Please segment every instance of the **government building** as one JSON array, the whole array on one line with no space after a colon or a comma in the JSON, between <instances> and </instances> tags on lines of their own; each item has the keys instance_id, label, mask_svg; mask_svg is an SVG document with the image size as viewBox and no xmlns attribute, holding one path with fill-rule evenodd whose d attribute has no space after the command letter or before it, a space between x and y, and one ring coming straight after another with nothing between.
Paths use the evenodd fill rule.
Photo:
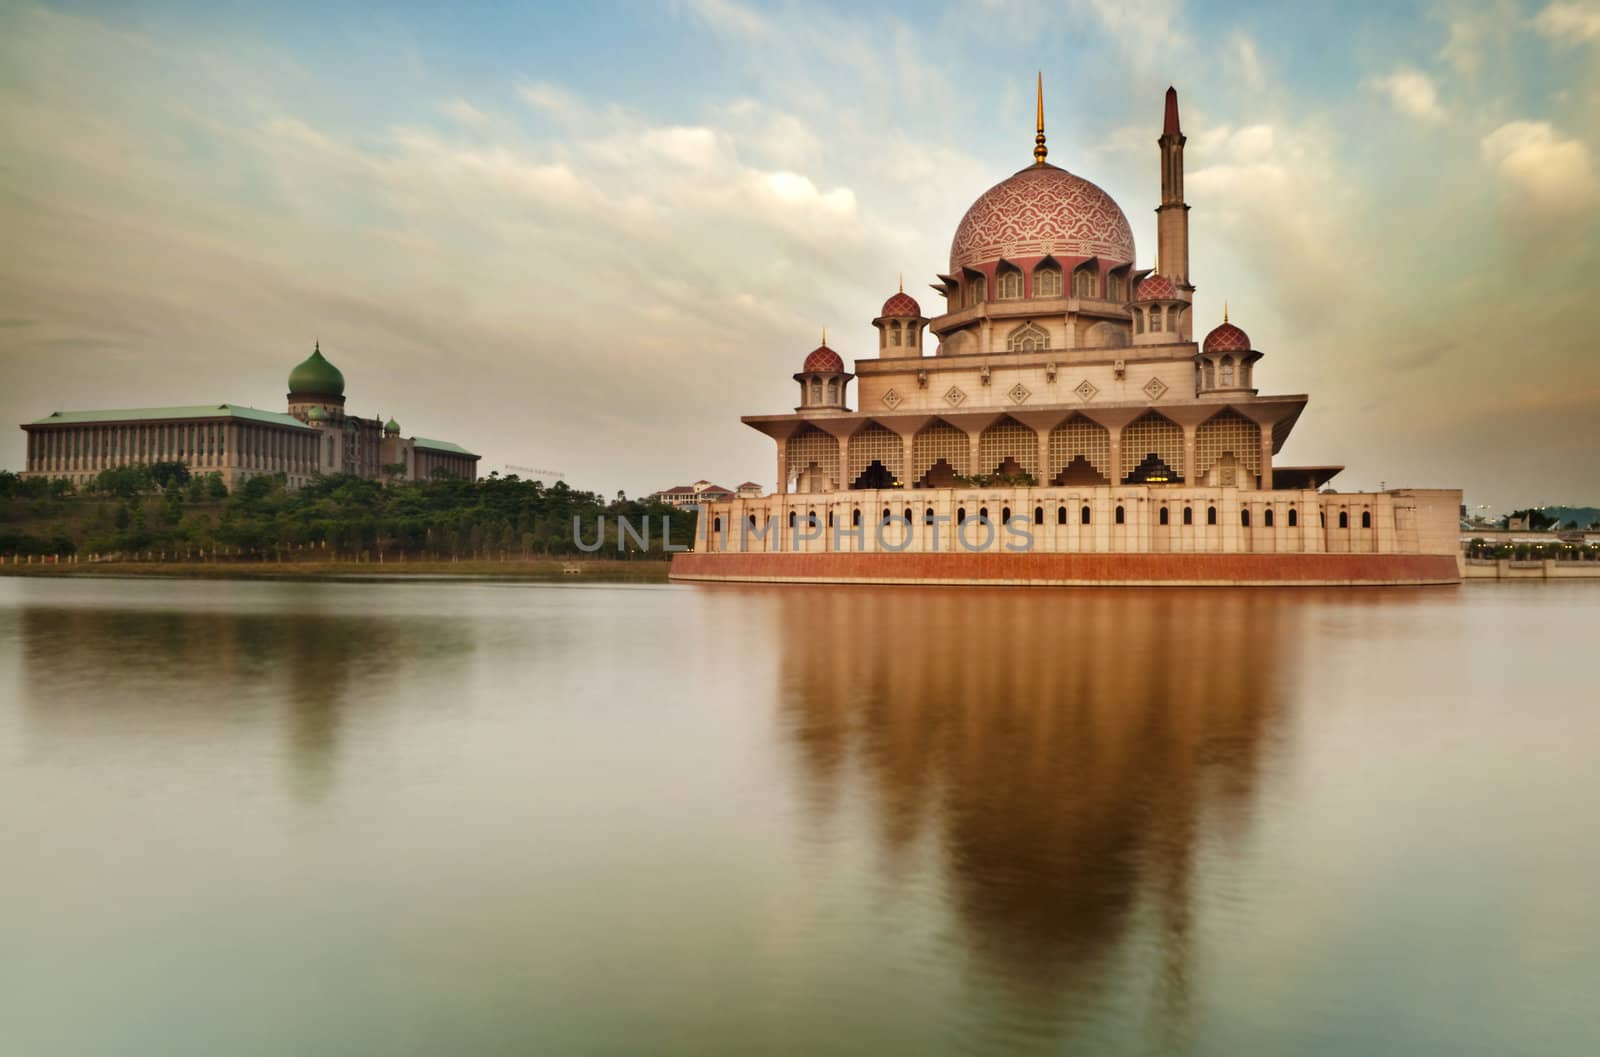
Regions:
<instances>
[{"instance_id":1,"label":"government building","mask_svg":"<svg viewBox=\"0 0 1600 1057\"><path fill-rule=\"evenodd\" d=\"M444 476L475 479L480 456L448 441L402 436L399 422L346 414L343 373L323 356L319 346L289 373L286 413L227 403L123 410L60 411L20 427L28 434L24 476L63 477L84 484L109 467L170 461L183 462L196 475L218 473L229 488L259 474L285 474L290 487L298 487L317 475L351 474L382 480L423 480Z\"/></svg>"},{"instance_id":2,"label":"government building","mask_svg":"<svg viewBox=\"0 0 1600 1057\"><path fill-rule=\"evenodd\" d=\"M1168 88L1158 145L1160 193L1154 266L1139 266L1131 226L1119 205L1095 183L1048 162L1041 85L1032 163L981 194L955 228L947 267L932 286L943 303L931 319L902 286L872 320L877 355L851 364L824 342L804 357L793 377L799 402L792 413L749 415L741 420L775 444L776 491L708 505L693 551L674 558L673 577L682 580L1013 583L1456 583L1459 491L1423 489L1344 494L1324 489L1342 467L1279 465L1275 460L1307 403L1307 395L1262 392L1265 354L1227 313L1196 342L1179 98Z\"/></svg>"}]
</instances>

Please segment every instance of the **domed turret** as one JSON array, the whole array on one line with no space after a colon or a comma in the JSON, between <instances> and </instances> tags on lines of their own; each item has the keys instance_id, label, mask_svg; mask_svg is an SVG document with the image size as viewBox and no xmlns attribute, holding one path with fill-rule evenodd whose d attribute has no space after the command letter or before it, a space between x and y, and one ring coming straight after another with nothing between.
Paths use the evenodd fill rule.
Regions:
<instances>
[{"instance_id":1,"label":"domed turret","mask_svg":"<svg viewBox=\"0 0 1600 1057\"><path fill-rule=\"evenodd\" d=\"M301 400L330 400L342 404L345 382L342 372L330 362L324 358L318 342L311 356L294 367L289 375L288 384L291 403Z\"/></svg>"},{"instance_id":2,"label":"domed turret","mask_svg":"<svg viewBox=\"0 0 1600 1057\"><path fill-rule=\"evenodd\" d=\"M1207 334L1195 359L1197 375L1197 392L1241 391L1253 393L1253 365L1263 354L1252 349L1249 336L1239 327L1231 323L1225 305L1224 322Z\"/></svg>"},{"instance_id":3,"label":"domed turret","mask_svg":"<svg viewBox=\"0 0 1600 1057\"><path fill-rule=\"evenodd\" d=\"M1249 352L1251 347L1249 335L1238 327L1225 319L1223 323L1208 333L1203 344L1203 353Z\"/></svg>"},{"instance_id":4,"label":"domed turret","mask_svg":"<svg viewBox=\"0 0 1600 1057\"><path fill-rule=\"evenodd\" d=\"M1135 345L1162 345L1188 340L1188 327L1185 315L1188 305L1187 296L1171 278L1157 273L1150 273L1138 282L1131 307Z\"/></svg>"},{"instance_id":5,"label":"domed turret","mask_svg":"<svg viewBox=\"0 0 1600 1057\"><path fill-rule=\"evenodd\" d=\"M401 428L397 421L392 417L383 425L384 433L391 436L398 435Z\"/></svg>"},{"instance_id":6,"label":"domed turret","mask_svg":"<svg viewBox=\"0 0 1600 1057\"><path fill-rule=\"evenodd\" d=\"M821 344L808 354L799 373L792 376L801 386L801 404L796 410L818 409L845 410L845 389L852 375L846 373L843 358L826 344L826 333L824 329Z\"/></svg>"},{"instance_id":7,"label":"domed turret","mask_svg":"<svg viewBox=\"0 0 1600 1057\"><path fill-rule=\"evenodd\" d=\"M802 371L806 373L838 373L844 371L843 359L833 350L824 344L814 349L807 357L803 364Z\"/></svg>"},{"instance_id":8,"label":"domed turret","mask_svg":"<svg viewBox=\"0 0 1600 1057\"><path fill-rule=\"evenodd\" d=\"M908 357L921 355L921 331L928 322L916 300L904 292L902 277L898 292L886 300L878 317L873 320L873 324L880 332L880 357Z\"/></svg>"}]
</instances>

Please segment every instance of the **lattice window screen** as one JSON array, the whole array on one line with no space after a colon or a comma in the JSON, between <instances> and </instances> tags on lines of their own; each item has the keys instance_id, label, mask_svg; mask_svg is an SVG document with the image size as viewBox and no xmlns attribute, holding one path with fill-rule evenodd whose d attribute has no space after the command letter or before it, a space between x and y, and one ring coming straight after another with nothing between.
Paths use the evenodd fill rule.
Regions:
<instances>
[{"instance_id":1,"label":"lattice window screen","mask_svg":"<svg viewBox=\"0 0 1600 1057\"><path fill-rule=\"evenodd\" d=\"M873 421L850 438L848 451L849 471L845 487L849 487L867 468L873 460L881 463L896 480L904 484L903 464L904 460L904 451L901 437L880 424Z\"/></svg>"},{"instance_id":2,"label":"lattice window screen","mask_svg":"<svg viewBox=\"0 0 1600 1057\"><path fill-rule=\"evenodd\" d=\"M1014 460L1030 475L1038 479L1038 444L1036 431L1007 416L984 430L980 438L980 464L976 471L982 474L993 474L1008 457Z\"/></svg>"},{"instance_id":3,"label":"lattice window screen","mask_svg":"<svg viewBox=\"0 0 1600 1057\"><path fill-rule=\"evenodd\" d=\"M1184 476L1183 455L1183 431L1178 425L1154 412L1148 412L1123 428L1121 446L1121 464L1118 481L1123 479L1153 451L1179 477Z\"/></svg>"},{"instance_id":4,"label":"lattice window screen","mask_svg":"<svg viewBox=\"0 0 1600 1057\"><path fill-rule=\"evenodd\" d=\"M1231 408L1224 410L1201 425L1196 432L1196 479L1203 478L1224 454L1231 452L1239 466L1246 468L1252 474L1260 474L1260 427Z\"/></svg>"},{"instance_id":5,"label":"lattice window screen","mask_svg":"<svg viewBox=\"0 0 1600 1057\"><path fill-rule=\"evenodd\" d=\"M824 489L831 489L839 476L839 455L837 439L815 427L808 425L791 436L786 443L786 459L788 472L793 478L806 471L812 463L816 464Z\"/></svg>"},{"instance_id":6,"label":"lattice window screen","mask_svg":"<svg viewBox=\"0 0 1600 1057\"><path fill-rule=\"evenodd\" d=\"M970 442L966 433L942 421L936 421L917 433L913 445L913 465L910 479L917 482L941 458L947 462L955 473L962 475L970 474Z\"/></svg>"},{"instance_id":7,"label":"lattice window screen","mask_svg":"<svg viewBox=\"0 0 1600 1057\"><path fill-rule=\"evenodd\" d=\"M1053 478L1080 454L1099 472L1109 477L1110 459L1109 433L1106 428L1081 416L1075 416L1051 431L1049 442L1049 477Z\"/></svg>"}]
</instances>

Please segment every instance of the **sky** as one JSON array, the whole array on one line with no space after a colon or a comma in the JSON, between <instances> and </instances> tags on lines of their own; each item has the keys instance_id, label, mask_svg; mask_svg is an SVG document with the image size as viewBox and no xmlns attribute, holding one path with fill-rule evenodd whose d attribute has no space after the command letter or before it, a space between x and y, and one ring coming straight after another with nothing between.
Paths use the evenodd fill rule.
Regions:
<instances>
[{"instance_id":1,"label":"sky","mask_svg":"<svg viewBox=\"0 0 1600 1057\"><path fill-rule=\"evenodd\" d=\"M1043 72L1051 160L1107 188L1131 219L1143 267L1153 263L1163 91L1176 85L1183 111L1197 334L1221 320L1224 300L1265 356L1255 371L1262 393L1309 393L1311 401L1277 463L1347 466L1336 487L1463 487L1470 506L1600 502L1600 0L1225 5L1165 0L762 5L734 0L608 4L6 3L0 14L0 420L22 424L57 410L228 402L281 410L287 373L316 343L346 374L348 409L483 452L483 473L516 465L561 470L575 487L634 495L697 479L774 484L774 447L737 417L793 409L793 373L822 332L847 359L875 355L874 317L900 277L930 315L956 223L983 190L1031 161L1034 75ZM22 466L23 432L0 432L0 466Z\"/></svg>"}]
</instances>

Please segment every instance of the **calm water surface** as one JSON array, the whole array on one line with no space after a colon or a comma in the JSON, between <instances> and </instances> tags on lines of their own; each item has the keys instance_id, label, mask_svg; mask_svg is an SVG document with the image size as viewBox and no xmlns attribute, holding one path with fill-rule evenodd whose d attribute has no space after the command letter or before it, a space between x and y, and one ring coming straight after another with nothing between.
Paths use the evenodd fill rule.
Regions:
<instances>
[{"instance_id":1,"label":"calm water surface","mask_svg":"<svg viewBox=\"0 0 1600 1057\"><path fill-rule=\"evenodd\" d=\"M1600 586L1528 584L1394 591L1043 591L0 580L0 1053L21 1055L862 1054L1593 1054L1600 1051L1600 847L1593 819L1600 792Z\"/></svg>"}]
</instances>

